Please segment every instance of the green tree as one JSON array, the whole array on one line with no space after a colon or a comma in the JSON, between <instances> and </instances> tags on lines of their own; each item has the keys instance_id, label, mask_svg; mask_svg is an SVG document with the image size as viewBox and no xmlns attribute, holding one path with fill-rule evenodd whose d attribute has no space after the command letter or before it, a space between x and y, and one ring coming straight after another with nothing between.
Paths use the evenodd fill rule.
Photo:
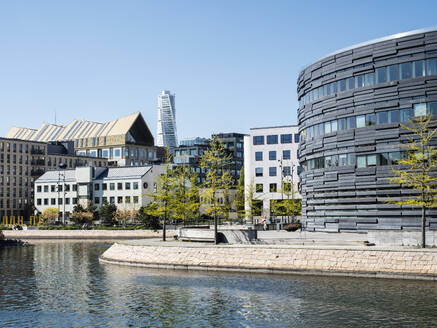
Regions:
<instances>
[{"instance_id":1,"label":"green tree","mask_svg":"<svg viewBox=\"0 0 437 328\"><path fill-rule=\"evenodd\" d=\"M108 225L112 225L114 222L114 214L116 213L117 209L116 205L108 202L104 200L98 211L99 216L102 220L103 224Z\"/></svg>"},{"instance_id":2,"label":"green tree","mask_svg":"<svg viewBox=\"0 0 437 328\"><path fill-rule=\"evenodd\" d=\"M205 201L205 210L207 214L214 217L214 240L216 245L218 242L218 230L217 232L218 217L226 212L226 208L223 205L223 193L226 193L229 189L232 183L232 178L228 169L227 168L231 159L231 157L226 151L223 145L217 137L214 137L211 141L208 149L204 151L204 152L200 159L200 167L205 170L205 182L203 183L202 196Z\"/></svg>"},{"instance_id":3,"label":"green tree","mask_svg":"<svg viewBox=\"0 0 437 328\"><path fill-rule=\"evenodd\" d=\"M56 208L46 208L42 213L43 219L48 221L49 223L53 223L59 216L59 210Z\"/></svg>"},{"instance_id":4,"label":"green tree","mask_svg":"<svg viewBox=\"0 0 437 328\"><path fill-rule=\"evenodd\" d=\"M256 189L253 180L245 189L245 209L244 213L246 218L249 219L252 224L254 224L254 216L260 216L262 213L262 206L264 193Z\"/></svg>"},{"instance_id":5,"label":"green tree","mask_svg":"<svg viewBox=\"0 0 437 328\"><path fill-rule=\"evenodd\" d=\"M393 168L394 177L389 179L391 183L396 184L415 190L418 193L407 199L393 200L388 202L400 205L407 205L421 207L422 212L421 229L422 234L421 247L426 247L425 233L426 221L426 210L437 206L437 179L435 169L437 165L437 150L435 146L437 135L437 129L430 126L431 120L431 116L415 117L411 122L404 124L400 126L411 133L408 137L408 142L401 146L406 150L403 157L399 160L400 168Z\"/></svg>"},{"instance_id":6,"label":"green tree","mask_svg":"<svg viewBox=\"0 0 437 328\"><path fill-rule=\"evenodd\" d=\"M292 216L292 221L295 222L295 218L297 215L301 215L301 200L296 198L297 191L292 183L286 182L282 182L281 187L278 191L281 195L281 200L273 200L271 203L271 211L273 215L278 216L288 216L286 217Z\"/></svg>"},{"instance_id":7,"label":"green tree","mask_svg":"<svg viewBox=\"0 0 437 328\"><path fill-rule=\"evenodd\" d=\"M156 230L160 228L159 216L155 216L147 214L155 210L156 210L157 204L155 203L150 203L145 206L141 207L138 211L137 219L140 223L143 228ZM152 211L148 209L153 208Z\"/></svg>"},{"instance_id":8,"label":"green tree","mask_svg":"<svg viewBox=\"0 0 437 328\"><path fill-rule=\"evenodd\" d=\"M172 201L173 205L172 207L173 213L172 215L175 219L180 220L185 224L188 219L197 218L200 206L199 199L199 189L197 185L197 173L191 172L190 167L183 165L177 167L173 169L174 197Z\"/></svg>"},{"instance_id":9,"label":"green tree","mask_svg":"<svg viewBox=\"0 0 437 328\"><path fill-rule=\"evenodd\" d=\"M241 220L246 216L245 205L245 189L244 172L244 168L242 168L240 172L240 174L238 182L236 189L236 193L234 203L233 202L236 211L237 217L237 218Z\"/></svg>"},{"instance_id":10,"label":"green tree","mask_svg":"<svg viewBox=\"0 0 437 328\"><path fill-rule=\"evenodd\" d=\"M152 207L146 208L146 213L152 216L163 217L163 241L167 240L166 239L166 225L167 221L175 211L174 210L174 185L175 187L173 173L170 167L171 160L171 156L167 150L166 162L165 164L164 173L160 175L157 181L157 187L155 192L148 195L153 198L153 202L157 205Z\"/></svg>"}]
</instances>

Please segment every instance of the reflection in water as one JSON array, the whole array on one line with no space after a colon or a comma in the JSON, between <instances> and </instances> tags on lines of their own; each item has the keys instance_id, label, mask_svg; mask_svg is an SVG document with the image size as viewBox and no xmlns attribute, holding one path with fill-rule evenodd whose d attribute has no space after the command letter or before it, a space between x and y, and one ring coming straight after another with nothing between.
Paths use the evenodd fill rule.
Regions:
<instances>
[{"instance_id":1,"label":"reflection in water","mask_svg":"<svg viewBox=\"0 0 437 328\"><path fill-rule=\"evenodd\" d=\"M366 325L372 327L430 327L437 326L437 286L435 282L303 276L277 276L156 270L104 264L98 263L98 257L110 245L102 243L62 242L40 243L34 247L0 249L0 327L7 327L246 327L357 327Z\"/></svg>"}]
</instances>

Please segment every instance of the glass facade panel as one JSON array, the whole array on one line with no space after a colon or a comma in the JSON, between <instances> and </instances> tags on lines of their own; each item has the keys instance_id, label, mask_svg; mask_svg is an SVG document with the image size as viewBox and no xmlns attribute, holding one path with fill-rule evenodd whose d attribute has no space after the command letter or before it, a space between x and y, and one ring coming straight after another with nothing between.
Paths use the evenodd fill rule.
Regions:
<instances>
[{"instance_id":1,"label":"glass facade panel","mask_svg":"<svg viewBox=\"0 0 437 328\"><path fill-rule=\"evenodd\" d=\"M413 62L413 76L414 78L419 77L421 77L425 75L425 70L424 61L422 60L418 61Z\"/></svg>"},{"instance_id":2,"label":"glass facade panel","mask_svg":"<svg viewBox=\"0 0 437 328\"><path fill-rule=\"evenodd\" d=\"M324 133L326 134L331 133L331 122L326 122L324 126Z\"/></svg>"},{"instance_id":3,"label":"glass facade panel","mask_svg":"<svg viewBox=\"0 0 437 328\"><path fill-rule=\"evenodd\" d=\"M399 123L400 117L399 110L391 110L389 113L389 123Z\"/></svg>"},{"instance_id":4,"label":"glass facade panel","mask_svg":"<svg viewBox=\"0 0 437 328\"><path fill-rule=\"evenodd\" d=\"M337 121L335 120L333 121L331 121L331 132L336 132L338 127L337 126Z\"/></svg>"},{"instance_id":5,"label":"glass facade panel","mask_svg":"<svg viewBox=\"0 0 437 328\"><path fill-rule=\"evenodd\" d=\"M422 103L420 104L414 104L414 116L417 117L421 117L426 115L427 114L427 110L426 103Z\"/></svg>"},{"instance_id":6,"label":"glass facade panel","mask_svg":"<svg viewBox=\"0 0 437 328\"><path fill-rule=\"evenodd\" d=\"M426 69L427 75L437 75L437 58L433 58L431 59L427 59L426 62Z\"/></svg>"},{"instance_id":7,"label":"glass facade panel","mask_svg":"<svg viewBox=\"0 0 437 328\"><path fill-rule=\"evenodd\" d=\"M359 76L355 76L355 86L356 88L360 88L364 86L364 75L357 75Z\"/></svg>"},{"instance_id":8,"label":"glass facade panel","mask_svg":"<svg viewBox=\"0 0 437 328\"><path fill-rule=\"evenodd\" d=\"M381 67L376 69L376 83L383 83L387 82L387 68L385 67Z\"/></svg>"},{"instance_id":9,"label":"glass facade panel","mask_svg":"<svg viewBox=\"0 0 437 328\"><path fill-rule=\"evenodd\" d=\"M400 118L401 122L407 122L411 120L413 116L413 110L410 108L406 109L401 109L400 112Z\"/></svg>"},{"instance_id":10,"label":"glass facade panel","mask_svg":"<svg viewBox=\"0 0 437 328\"><path fill-rule=\"evenodd\" d=\"M356 117L356 126L357 128L361 128L366 126L366 119L365 115L361 115Z\"/></svg>"},{"instance_id":11,"label":"glass facade panel","mask_svg":"<svg viewBox=\"0 0 437 328\"><path fill-rule=\"evenodd\" d=\"M376 123L379 124L384 124L388 123L388 112L378 112L376 115Z\"/></svg>"},{"instance_id":12,"label":"glass facade panel","mask_svg":"<svg viewBox=\"0 0 437 328\"><path fill-rule=\"evenodd\" d=\"M362 168L366 167L366 156L364 155L360 155L362 156L357 156L356 158L357 168Z\"/></svg>"},{"instance_id":13,"label":"glass facade panel","mask_svg":"<svg viewBox=\"0 0 437 328\"><path fill-rule=\"evenodd\" d=\"M408 62L400 64L400 79L408 79L412 77L412 67L411 62Z\"/></svg>"},{"instance_id":14,"label":"glass facade panel","mask_svg":"<svg viewBox=\"0 0 437 328\"><path fill-rule=\"evenodd\" d=\"M364 80L364 84L365 86L369 86L374 85L374 73L367 73L366 75L365 73Z\"/></svg>"},{"instance_id":15,"label":"glass facade panel","mask_svg":"<svg viewBox=\"0 0 437 328\"><path fill-rule=\"evenodd\" d=\"M353 117L348 117L347 120L347 128L350 129L355 128L356 126L356 119L353 115Z\"/></svg>"},{"instance_id":16,"label":"glass facade panel","mask_svg":"<svg viewBox=\"0 0 437 328\"><path fill-rule=\"evenodd\" d=\"M347 165L347 154L343 154L339 155L339 166L343 166Z\"/></svg>"},{"instance_id":17,"label":"glass facade panel","mask_svg":"<svg viewBox=\"0 0 437 328\"><path fill-rule=\"evenodd\" d=\"M431 102L427 104L429 105L428 106L429 114L433 115L437 115L437 102Z\"/></svg>"},{"instance_id":18,"label":"glass facade panel","mask_svg":"<svg viewBox=\"0 0 437 328\"><path fill-rule=\"evenodd\" d=\"M376 155L367 155L367 166L376 166Z\"/></svg>"},{"instance_id":19,"label":"glass facade panel","mask_svg":"<svg viewBox=\"0 0 437 328\"><path fill-rule=\"evenodd\" d=\"M392 66L388 66L388 81L395 81L399 80L399 72L398 65L390 65Z\"/></svg>"},{"instance_id":20,"label":"glass facade panel","mask_svg":"<svg viewBox=\"0 0 437 328\"><path fill-rule=\"evenodd\" d=\"M338 82L338 91L340 92L344 92L346 89L346 80L344 79L339 81Z\"/></svg>"},{"instance_id":21,"label":"glass facade panel","mask_svg":"<svg viewBox=\"0 0 437 328\"><path fill-rule=\"evenodd\" d=\"M346 86L347 90L351 90L354 89L355 85L354 77L351 77L347 79L346 82Z\"/></svg>"},{"instance_id":22,"label":"glass facade panel","mask_svg":"<svg viewBox=\"0 0 437 328\"><path fill-rule=\"evenodd\" d=\"M372 114L366 114L366 126L372 126L376 124L376 117L374 113L370 113Z\"/></svg>"},{"instance_id":23,"label":"glass facade panel","mask_svg":"<svg viewBox=\"0 0 437 328\"><path fill-rule=\"evenodd\" d=\"M339 119L338 122L338 130L345 130L346 128L346 119L342 118L344 119Z\"/></svg>"}]
</instances>

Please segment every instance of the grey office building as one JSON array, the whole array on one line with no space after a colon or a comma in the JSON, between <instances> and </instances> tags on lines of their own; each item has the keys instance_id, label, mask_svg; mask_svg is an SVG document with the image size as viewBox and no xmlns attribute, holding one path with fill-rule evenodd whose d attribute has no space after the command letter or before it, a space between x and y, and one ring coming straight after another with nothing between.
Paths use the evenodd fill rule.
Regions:
<instances>
[{"instance_id":1,"label":"grey office building","mask_svg":"<svg viewBox=\"0 0 437 328\"><path fill-rule=\"evenodd\" d=\"M363 231L374 229L416 230L420 228L421 209L390 204L389 200L409 198L415 192L389 182L389 178L393 176L392 168L399 168L398 162L405 154L405 149L401 144L407 142L408 132L399 126L417 116L428 114L437 115L437 28L433 28L397 34L343 49L323 58L303 69L299 75L297 88L299 101L298 120L302 138L299 149L299 159L304 171L300 174L303 211L302 218L306 230L333 231ZM437 210L428 210L428 229L437 229Z\"/></svg>"}]
</instances>

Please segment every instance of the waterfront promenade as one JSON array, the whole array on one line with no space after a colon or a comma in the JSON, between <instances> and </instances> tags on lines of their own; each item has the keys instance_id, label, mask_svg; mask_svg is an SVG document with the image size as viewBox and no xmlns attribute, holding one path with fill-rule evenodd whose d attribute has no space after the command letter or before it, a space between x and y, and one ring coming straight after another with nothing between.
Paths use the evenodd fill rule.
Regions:
<instances>
[{"instance_id":1,"label":"waterfront promenade","mask_svg":"<svg viewBox=\"0 0 437 328\"><path fill-rule=\"evenodd\" d=\"M100 256L101 262L134 266L174 269L193 270L250 272L281 274L304 274L392 278L430 280L437 280L437 248L421 249L409 247L372 247L356 245L214 245L202 243L185 243L176 241L164 242L157 240L135 240L116 243Z\"/></svg>"}]
</instances>

